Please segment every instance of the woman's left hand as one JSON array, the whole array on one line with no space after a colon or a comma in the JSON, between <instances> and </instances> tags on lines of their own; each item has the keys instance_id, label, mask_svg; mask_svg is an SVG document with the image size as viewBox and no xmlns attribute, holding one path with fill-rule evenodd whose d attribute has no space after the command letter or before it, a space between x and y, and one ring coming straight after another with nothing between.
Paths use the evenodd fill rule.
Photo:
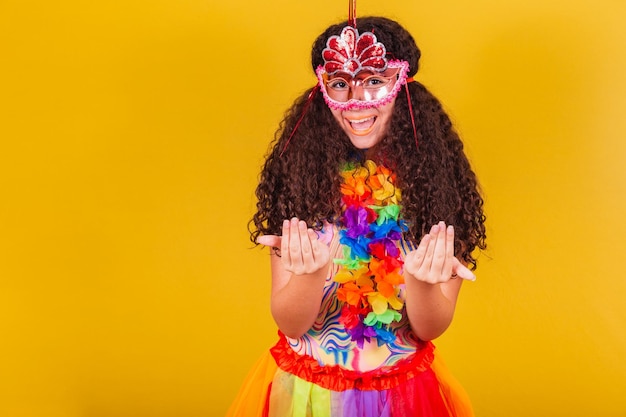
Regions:
<instances>
[{"instance_id":1,"label":"woman's left hand","mask_svg":"<svg viewBox=\"0 0 626 417\"><path fill-rule=\"evenodd\" d=\"M452 225L447 225L442 221L437 224L432 226L430 232L423 237L417 249L408 253L404 261L404 274L426 283L434 284L446 282L453 278L459 278L474 281L476 278L474 274L454 256L454 229Z\"/></svg>"}]
</instances>

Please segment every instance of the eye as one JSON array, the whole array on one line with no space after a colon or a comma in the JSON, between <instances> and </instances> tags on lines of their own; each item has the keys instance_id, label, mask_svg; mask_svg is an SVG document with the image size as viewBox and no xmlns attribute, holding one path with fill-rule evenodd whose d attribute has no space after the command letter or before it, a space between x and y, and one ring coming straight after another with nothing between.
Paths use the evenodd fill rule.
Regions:
<instances>
[{"instance_id":1,"label":"eye","mask_svg":"<svg viewBox=\"0 0 626 417\"><path fill-rule=\"evenodd\" d=\"M372 76L367 78L366 78L363 83L364 87L380 87L390 82L389 78L378 76Z\"/></svg>"},{"instance_id":2,"label":"eye","mask_svg":"<svg viewBox=\"0 0 626 417\"><path fill-rule=\"evenodd\" d=\"M336 78L331 80L327 82L328 87L335 90L343 90L348 88L348 85L346 81L340 78Z\"/></svg>"}]
</instances>

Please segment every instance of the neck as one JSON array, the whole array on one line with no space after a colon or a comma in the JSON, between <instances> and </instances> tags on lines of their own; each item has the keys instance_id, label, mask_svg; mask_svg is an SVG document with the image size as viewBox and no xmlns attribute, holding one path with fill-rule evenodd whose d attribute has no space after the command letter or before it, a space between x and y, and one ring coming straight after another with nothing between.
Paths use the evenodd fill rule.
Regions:
<instances>
[{"instance_id":1,"label":"neck","mask_svg":"<svg viewBox=\"0 0 626 417\"><path fill-rule=\"evenodd\" d=\"M363 151L365 159L369 159L374 161L379 160L380 156L377 145L373 147L368 149L366 149Z\"/></svg>"}]
</instances>

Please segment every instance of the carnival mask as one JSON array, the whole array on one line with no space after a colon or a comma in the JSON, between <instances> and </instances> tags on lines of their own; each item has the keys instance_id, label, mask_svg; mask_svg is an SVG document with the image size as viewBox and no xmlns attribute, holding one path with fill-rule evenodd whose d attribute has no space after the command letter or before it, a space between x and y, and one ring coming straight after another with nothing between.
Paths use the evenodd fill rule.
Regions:
<instances>
[{"instance_id":1,"label":"carnival mask","mask_svg":"<svg viewBox=\"0 0 626 417\"><path fill-rule=\"evenodd\" d=\"M406 82L409 65L406 61L395 60L387 61L385 45L377 41L376 36L370 32L359 34L357 28L350 26L346 26L339 36L330 36L322 53L324 61L324 65L317 68L316 72L320 89L328 106L332 108L341 110L364 109L382 106L392 101Z\"/></svg>"}]
</instances>

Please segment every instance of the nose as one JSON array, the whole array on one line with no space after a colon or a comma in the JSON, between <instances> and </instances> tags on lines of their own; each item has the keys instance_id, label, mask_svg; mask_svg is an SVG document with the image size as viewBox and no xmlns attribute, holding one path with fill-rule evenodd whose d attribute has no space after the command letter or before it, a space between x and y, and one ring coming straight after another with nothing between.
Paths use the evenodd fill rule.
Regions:
<instances>
[{"instance_id":1,"label":"nose","mask_svg":"<svg viewBox=\"0 0 626 417\"><path fill-rule=\"evenodd\" d=\"M350 95L349 99L353 99L363 101L365 97L363 83L359 80L353 80L350 87Z\"/></svg>"}]
</instances>

